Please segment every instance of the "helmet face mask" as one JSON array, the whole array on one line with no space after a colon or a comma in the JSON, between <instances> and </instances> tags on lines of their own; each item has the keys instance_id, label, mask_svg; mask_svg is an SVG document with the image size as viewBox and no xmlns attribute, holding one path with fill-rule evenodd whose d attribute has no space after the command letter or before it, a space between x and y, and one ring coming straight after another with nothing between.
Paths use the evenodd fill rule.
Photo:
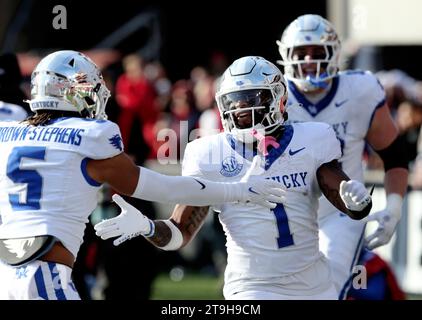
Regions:
<instances>
[{"instance_id":1,"label":"helmet face mask","mask_svg":"<svg viewBox=\"0 0 422 320\"><path fill-rule=\"evenodd\" d=\"M216 94L216 98L224 130L231 133L239 140L250 143L256 140L252 133L254 129L265 135L269 134L282 125L284 109L284 104L287 99L287 92L284 78L280 71L275 65L260 57L248 56L236 60L224 73L222 77Z\"/></svg>"},{"instance_id":2,"label":"helmet face mask","mask_svg":"<svg viewBox=\"0 0 422 320\"><path fill-rule=\"evenodd\" d=\"M245 129L253 127L256 124L263 124L266 115L269 111L269 107L273 101L273 97L270 90L266 89L252 89L248 90L238 91L226 94L221 97L222 105L224 109L224 115L227 117L232 117L230 122L236 129Z\"/></svg>"},{"instance_id":3,"label":"helmet face mask","mask_svg":"<svg viewBox=\"0 0 422 320\"><path fill-rule=\"evenodd\" d=\"M29 103L32 111L43 110L56 110L78 112L84 117L99 119L107 119L105 109L107 101L110 96L110 92L107 88L98 67L87 57L79 52L71 51L59 51L49 55L40 61L32 74L31 83L31 99Z\"/></svg>"},{"instance_id":4,"label":"helmet face mask","mask_svg":"<svg viewBox=\"0 0 422 320\"><path fill-rule=\"evenodd\" d=\"M329 80L336 76L339 69L339 60L341 45L338 36L330 22L323 18L317 15L303 15L294 20L284 31L280 41L277 42L282 60L278 62L284 66L285 75L288 79L293 81L298 87L304 91L313 91L327 86ZM314 72L307 72L306 69L313 64ZM312 49L310 55L306 54L307 49Z\"/></svg>"}]
</instances>

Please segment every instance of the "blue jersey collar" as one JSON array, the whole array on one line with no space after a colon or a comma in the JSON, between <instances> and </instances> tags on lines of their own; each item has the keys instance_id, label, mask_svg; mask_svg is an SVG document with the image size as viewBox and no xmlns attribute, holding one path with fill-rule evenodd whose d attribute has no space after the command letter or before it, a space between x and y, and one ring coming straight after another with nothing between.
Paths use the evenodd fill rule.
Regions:
<instances>
[{"instance_id":1,"label":"blue jersey collar","mask_svg":"<svg viewBox=\"0 0 422 320\"><path fill-rule=\"evenodd\" d=\"M296 86L292 81L288 81L289 90L300 104L304 107L307 112L313 117L314 117L318 114L330 104L334 97L337 91L339 83L339 77L335 76L332 81L332 85L327 95L317 103L315 104L311 102L300 92Z\"/></svg>"},{"instance_id":2,"label":"blue jersey collar","mask_svg":"<svg viewBox=\"0 0 422 320\"><path fill-rule=\"evenodd\" d=\"M293 127L290 125L285 125L283 133L281 137L277 142L281 145L277 148L272 148L269 152L268 156L265 157L265 170L268 170L271 166L284 152L291 141L294 131ZM237 140L229 133L226 137L228 142L232 149L245 159L252 162L253 157L257 154L257 150L252 150L243 143Z\"/></svg>"}]
</instances>

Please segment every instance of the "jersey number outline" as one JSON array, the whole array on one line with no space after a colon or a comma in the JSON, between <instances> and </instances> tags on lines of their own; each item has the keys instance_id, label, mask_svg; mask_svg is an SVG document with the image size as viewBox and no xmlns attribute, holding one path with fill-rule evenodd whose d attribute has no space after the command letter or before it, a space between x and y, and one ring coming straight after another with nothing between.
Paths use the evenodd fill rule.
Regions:
<instances>
[{"instance_id":1,"label":"jersey number outline","mask_svg":"<svg viewBox=\"0 0 422 320\"><path fill-rule=\"evenodd\" d=\"M278 203L276 207L270 210L275 214L277 224L277 228L279 233L279 237L277 239L278 248L283 248L289 246L294 245L294 242L293 237L290 231L287 214L283 205L284 204Z\"/></svg>"},{"instance_id":2,"label":"jersey number outline","mask_svg":"<svg viewBox=\"0 0 422 320\"><path fill-rule=\"evenodd\" d=\"M9 201L14 211L33 210L40 210L40 201L42 193L43 179L41 175L36 170L30 169L22 169L21 166L22 158L25 158L41 160L45 160L46 147L33 147L23 146L13 148L9 156L7 164L7 176L16 184L26 184L26 190L19 191L19 193L9 193ZM24 201L21 200L24 195L25 197Z\"/></svg>"}]
</instances>

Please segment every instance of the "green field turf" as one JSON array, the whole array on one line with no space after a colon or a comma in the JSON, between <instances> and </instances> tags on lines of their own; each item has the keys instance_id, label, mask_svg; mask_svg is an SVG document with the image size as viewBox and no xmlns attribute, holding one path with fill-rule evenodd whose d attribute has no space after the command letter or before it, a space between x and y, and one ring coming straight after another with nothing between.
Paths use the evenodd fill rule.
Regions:
<instances>
[{"instance_id":1,"label":"green field turf","mask_svg":"<svg viewBox=\"0 0 422 320\"><path fill-rule=\"evenodd\" d=\"M169 299L176 300L223 300L222 291L222 286L223 282L221 278L192 274L185 275L181 281L175 281L171 280L168 274L160 274L155 281L153 285L151 300L165 300Z\"/></svg>"},{"instance_id":2,"label":"green field turf","mask_svg":"<svg viewBox=\"0 0 422 320\"><path fill-rule=\"evenodd\" d=\"M223 279L206 275L190 273L185 275L181 281L174 281L170 279L169 274L163 273L158 276L153 284L151 300L223 300L222 291ZM418 294L407 294L407 300L422 300L422 295Z\"/></svg>"}]
</instances>

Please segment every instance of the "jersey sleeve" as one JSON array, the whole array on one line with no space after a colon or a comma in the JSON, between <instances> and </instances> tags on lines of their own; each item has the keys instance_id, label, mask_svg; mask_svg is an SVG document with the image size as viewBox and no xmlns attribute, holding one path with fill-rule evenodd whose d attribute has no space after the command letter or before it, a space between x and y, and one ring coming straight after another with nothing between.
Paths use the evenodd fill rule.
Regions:
<instances>
[{"instance_id":1,"label":"jersey sleeve","mask_svg":"<svg viewBox=\"0 0 422 320\"><path fill-rule=\"evenodd\" d=\"M314 128L316 129L312 136L314 137L313 144L313 149L316 161L317 161L317 167L323 164L331 161L340 158L342 154L340 140L336 136L334 129L330 125L321 123L321 124Z\"/></svg>"},{"instance_id":2,"label":"jersey sleeve","mask_svg":"<svg viewBox=\"0 0 422 320\"><path fill-rule=\"evenodd\" d=\"M83 154L88 158L97 160L110 158L118 155L123 152L124 148L119 126L113 122L101 120L97 120L94 125L92 125L84 135L82 145Z\"/></svg>"},{"instance_id":3,"label":"jersey sleeve","mask_svg":"<svg viewBox=\"0 0 422 320\"><path fill-rule=\"evenodd\" d=\"M374 74L369 71L365 71L361 77L360 81L355 81L356 85L358 85L360 89L360 94L358 94L358 100L361 106L355 110L359 113L355 116L363 120L364 119L368 119L364 121L360 121L362 128L365 132L371 126L372 120L374 116L376 111L385 104L386 100L386 94L384 89L382 85L378 79Z\"/></svg>"}]
</instances>

